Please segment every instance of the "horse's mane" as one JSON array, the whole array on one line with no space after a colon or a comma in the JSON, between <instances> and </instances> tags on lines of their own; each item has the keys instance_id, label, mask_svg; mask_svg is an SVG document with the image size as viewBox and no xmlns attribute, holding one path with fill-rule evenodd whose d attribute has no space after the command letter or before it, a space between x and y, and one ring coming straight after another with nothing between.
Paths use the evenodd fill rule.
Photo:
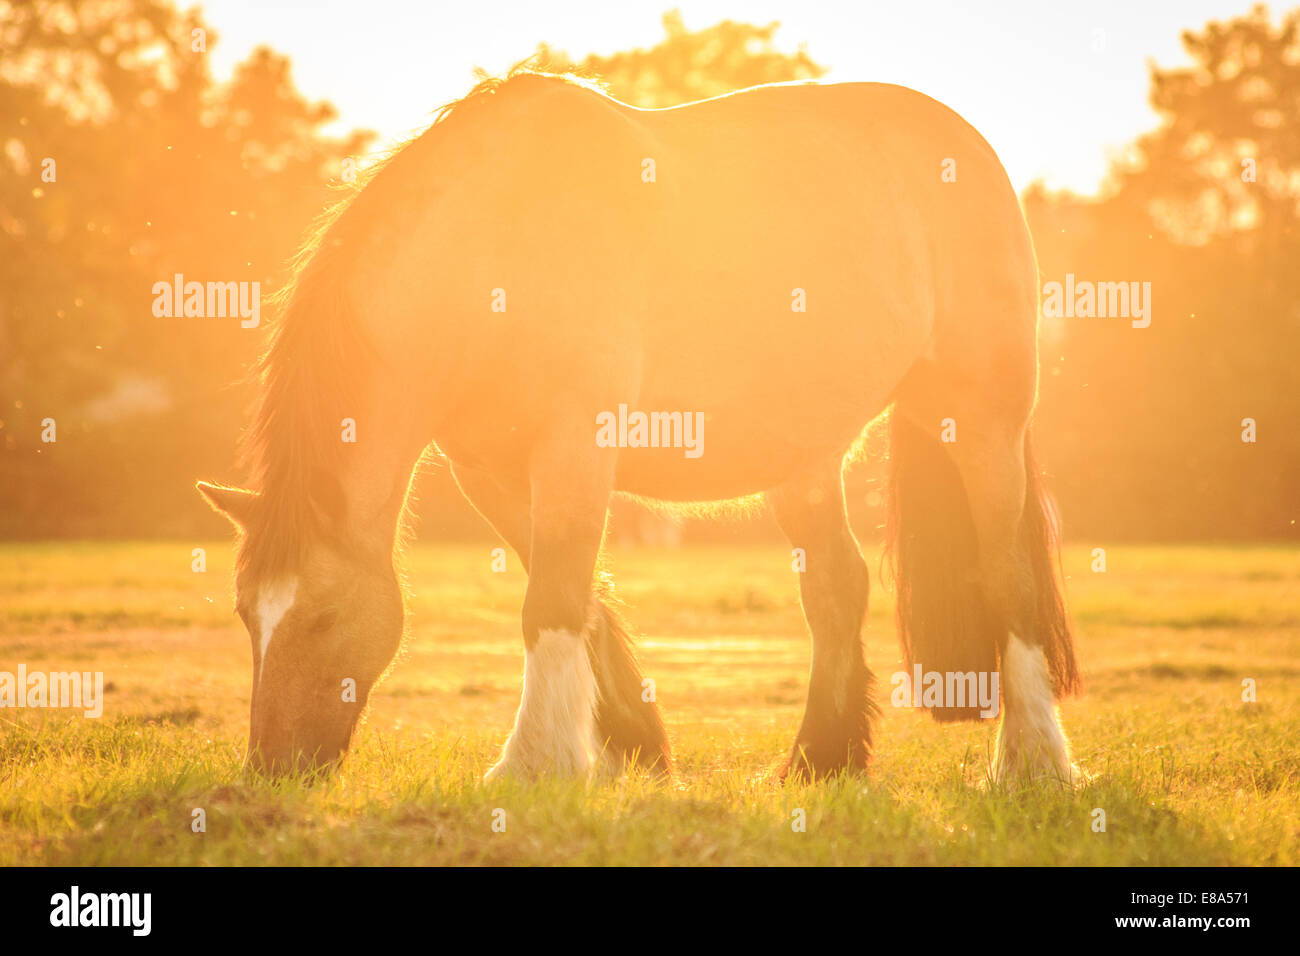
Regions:
<instances>
[{"instance_id":1,"label":"horse's mane","mask_svg":"<svg viewBox=\"0 0 1300 956\"><path fill-rule=\"evenodd\" d=\"M490 100L500 89L526 75L586 84L581 79L536 72L525 61L501 76L483 76L466 95L439 108L427 130L401 144L358 176L355 183L337 187L344 192L315 222L291 263L289 279L270 301L276 316L269 343L250 370L258 392L251 424L242 440L241 459L261 497L244 535L239 565L273 573L297 565L307 544L323 529L312 503L312 489L322 474L336 474L346 450L340 436L341 420L352 415L378 357L367 342L349 297L347 280L357 243L383 212L392 181L412 174L414 145L440 135L448 119Z\"/></svg>"}]
</instances>

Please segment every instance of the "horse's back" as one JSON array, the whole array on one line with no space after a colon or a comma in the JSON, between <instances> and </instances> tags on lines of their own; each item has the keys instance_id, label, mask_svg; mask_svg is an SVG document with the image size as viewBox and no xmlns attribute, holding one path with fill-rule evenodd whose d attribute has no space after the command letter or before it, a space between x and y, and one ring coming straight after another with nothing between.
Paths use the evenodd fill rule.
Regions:
<instances>
[{"instance_id":1,"label":"horse's back","mask_svg":"<svg viewBox=\"0 0 1300 956\"><path fill-rule=\"evenodd\" d=\"M913 90L882 84L768 86L678 109L634 114L658 146L655 184L664 225L647 257L642 403L651 408L694 402L709 410L712 432L730 460L751 449L771 460L795 460L844 445L887 404L894 390L919 356L931 351L937 323L958 320L1000 269L1012 281L1032 282L1032 256L1013 191L993 151L974 129L951 110ZM685 473L687 464L641 455L653 483L665 472ZM944 180L949 158L956 162L956 182Z\"/></svg>"},{"instance_id":2,"label":"horse's back","mask_svg":"<svg viewBox=\"0 0 1300 956\"><path fill-rule=\"evenodd\" d=\"M619 483L628 490L666 498L720 498L759 491L802 463L843 449L886 404L908 369L931 347L937 325L989 275L1031 273L1016 245L1028 247L1014 194L994 154L958 115L919 93L884 84L772 85L670 110L637 111L587 88L537 76L508 81L482 109L460 110L414 145L429 158L406 163L406 178L429 171L407 194L432 197L407 206L401 237L370 257L358 283L397 363L435 362L424 371L456 416L438 442L471 458L509 455L561 409L577 404L604 411L624 401L640 410L702 412L707 423L706 454L692 459L655 449L625 449ZM427 310L427 324L383 318ZM956 160L956 182L943 180L947 159ZM385 188L400 199L400 181Z\"/></svg>"},{"instance_id":3,"label":"horse's back","mask_svg":"<svg viewBox=\"0 0 1300 956\"><path fill-rule=\"evenodd\" d=\"M870 324L877 333L882 319L892 316L924 336L934 312L947 310L943 286L964 261L962 244L978 240L987 255L1015 251L1025 237L1015 195L996 155L976 130L949 108L913 90L887 83L793 84L762 87L677 109L636 113L662 151L657 166L664 222L657 266L668 281L657 285L673 296L715 288L719 273L734 279L733 290L766 295L768 283L790 299L790 287L817 283L824 307L804 321ZM852 302L870 305L850 315L829 315ZM743 324L750 309L715 319ZM696 289L675 289L673 279L698 284ZM673 309L658 309L657 318L672 316Z\"/></svg>"}]
</instances>

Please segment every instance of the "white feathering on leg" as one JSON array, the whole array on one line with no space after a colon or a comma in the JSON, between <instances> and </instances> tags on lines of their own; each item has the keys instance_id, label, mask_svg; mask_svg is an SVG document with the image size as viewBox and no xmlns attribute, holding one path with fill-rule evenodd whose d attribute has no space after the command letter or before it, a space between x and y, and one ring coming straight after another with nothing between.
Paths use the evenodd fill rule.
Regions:
<instances>
[{"instance_id":1,"label":"white feathering on leg","mask_svg":"<svg viewBox=\"0 0 1300 956\"><path fill-rule=\"evenodd\" d=\"M500 761L487 773L488 780L506 774L534 775L549 772L563 775L586 776L593 770L600 749L596 742L595 713L597 687L584 636L566 630L541 630L534 646L526 652L524 687L514 729L505 746Z\"/></svg>"},{"instance_id":2,"label":"white feathering on leg","mask_svg":"<svg viewBox=\"0 0 1300 956\"><path fill-rule=\"evenodd\" d=\"M1029 645L1011 634L1000 666L1004 700L1004 711L996 743L995 774L999 782L1008 783L1024 772L1033 777L1053 777L1072 785L1078 778L1078 772L1072 765L1067 741L1059 722L1045 655L1041 648Z\"/></svg>"}]
</instances>

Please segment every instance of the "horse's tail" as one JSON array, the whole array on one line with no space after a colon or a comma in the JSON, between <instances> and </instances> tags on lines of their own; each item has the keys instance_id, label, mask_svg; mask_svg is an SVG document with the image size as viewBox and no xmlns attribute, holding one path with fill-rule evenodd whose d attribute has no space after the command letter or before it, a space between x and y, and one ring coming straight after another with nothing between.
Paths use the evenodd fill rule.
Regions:
<instances>
[{"instance_id":1,"label":"horse's tail","mask_svg":"<svg viewBox=\"0 0 1300 956\"><path fill-rule=\"evenodd\" d=\"M1022 521L1022 546L1033 574L1035 603L1033 616L1036 639L1046 658L1056 697L1079 693L1082 684L1074 649L1071 623L1066 610L1061 579L1059 514L1054 501L1047 489L1033 453L1030 437L1026 431L1024 449L1026 473L1026 498Z\"/></svg>"},{"instance_id":2,"label":"horse's tail","mask_svg":"<svg viewBox=\"0 0 1300 956\"><path fill-rule=\"evenodd\" d=\"M890 500L886 552L892 563L900 638L909 680L913 680L917 664L923 674L988 674L997 670L1000 653L1010 632L1008 609L992 606L983 587L974 522L959 471L941 443L895 410L892 414ZM1018 636L1042 647L1057 696L1078 690L1079 677L1058 577L1059 551L1056 513L1035 466L1025 434L1026 489L1016 564L1021 570L1017 596L1032 621L1032 634ZM939 721L978 719L979 706L956 707L946 700L947 706L930 708L932 716Z\"/></svg>"}]
</instances>

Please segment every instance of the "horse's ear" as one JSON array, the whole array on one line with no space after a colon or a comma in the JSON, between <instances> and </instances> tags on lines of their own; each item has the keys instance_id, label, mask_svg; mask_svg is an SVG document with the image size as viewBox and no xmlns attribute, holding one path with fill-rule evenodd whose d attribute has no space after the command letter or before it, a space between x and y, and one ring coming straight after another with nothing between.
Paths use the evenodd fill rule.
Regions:
<instances>
[{"instance_id":1,"label":"horse's ear","mask_svg":"<svg viewBox=\"0 0 1300 956\"><path fill-rule=\"evenodd\" d=\"M254 492L242 489L216 485L201 481L195 487L212 508L226 517L241 528L247 527L259 496Z\"/></svg>"}]
</instances>

